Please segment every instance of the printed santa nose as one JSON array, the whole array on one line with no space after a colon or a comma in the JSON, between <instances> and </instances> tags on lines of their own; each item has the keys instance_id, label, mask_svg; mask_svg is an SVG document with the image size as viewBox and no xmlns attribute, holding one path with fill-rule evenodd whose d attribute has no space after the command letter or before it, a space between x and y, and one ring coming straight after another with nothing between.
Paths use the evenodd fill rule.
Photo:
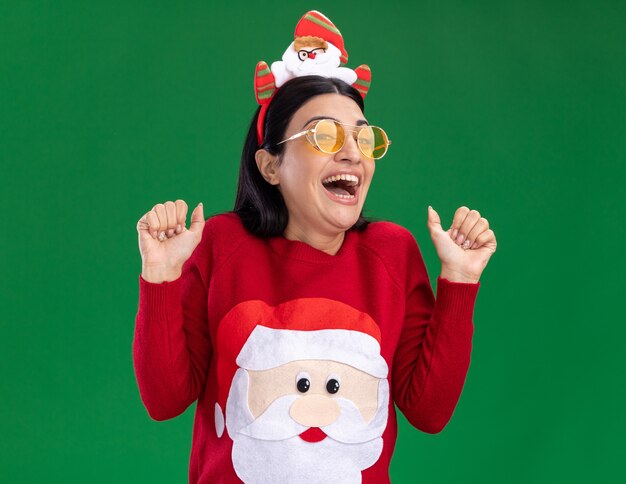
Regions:
<instances>
[{"instance_id":1,"label":"printed santa nose","mask_svg":"<svg viewBox=\"0 0 626 484\"><path fill-rule=\"evenodd\" d=\"M316 53L315 52L311 52L308 54L308 58L311 59L315 59L316 55Z\"/></svg>"},{"instance_id":2,"label":"printed santa nose","mask_svg":"<svg viewBox=\"0 0 626 484\"><path fill-rule=\"evenodd\" d=\"M329 425L339 418L340 412L340 408L334 399L323 395L308 395L300 398L295 401L290 408L289 412L291 417L300 424L309 427L321 427Z\"/></svg>"}]
</instances>

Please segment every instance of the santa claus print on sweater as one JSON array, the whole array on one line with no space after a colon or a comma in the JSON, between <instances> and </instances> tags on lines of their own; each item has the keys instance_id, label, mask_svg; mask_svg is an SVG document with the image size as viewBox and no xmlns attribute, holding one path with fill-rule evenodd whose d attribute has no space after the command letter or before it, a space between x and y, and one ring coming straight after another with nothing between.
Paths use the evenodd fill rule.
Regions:
<instances>
[{"instance_id":1,"label":"santa claus print on sweater","mask_svg":"<svg viewBox=\"0 0 626 484\"><path fill-rule=\"evenodd\" d=\"M219 390L215 410L215 429L218 437L232 439L232 463L238 478L247 483L278 482L361 482L361 471L373 465L379 458L383 445L382 435L387 424L389 401L388 367L380 352L380 329L370 316L338 301L322 298L299 298L273 307L262 301L245 301L232 308L219 324L217 336ZM318 465L324 463L324 472Z\"/></svg>"}]
</instances>

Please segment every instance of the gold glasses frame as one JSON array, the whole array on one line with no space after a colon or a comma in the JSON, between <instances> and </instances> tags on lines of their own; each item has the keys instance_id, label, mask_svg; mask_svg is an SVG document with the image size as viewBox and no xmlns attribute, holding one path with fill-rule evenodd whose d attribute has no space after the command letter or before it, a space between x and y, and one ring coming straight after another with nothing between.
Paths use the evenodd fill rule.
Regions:
<instances>
[{"instance_id":1,"label":"gold glasses frame","mask_svg":"<svg viewBox=\"0 0 626 484\"><path fill-rule=\"evenodd\" d=\"M306 135L308 142L317 150L324 153L331 154L339 152L344 147L347 131L342 127L346 126L348 127L359 128L351 131L361 153L368 158L374 159L378 160L385 156L389 147L392 143L383 129L377 126L365 125L350 125L341 123L333 119L318 119L312 127L298 133L297 133L286 139L275 144L279 145ZM343 129L344 133L343 143L337 149L337 151L324 151L319 145L315 137L317 125L322 122L331 122L339 126ZM359 142L359 135L362 130L368 128L375 128L381 131L386 142L385 150L381 156L374 158L364 152ZM379 147L374 147L373 152Z\"/></svg>"}]
</instances>

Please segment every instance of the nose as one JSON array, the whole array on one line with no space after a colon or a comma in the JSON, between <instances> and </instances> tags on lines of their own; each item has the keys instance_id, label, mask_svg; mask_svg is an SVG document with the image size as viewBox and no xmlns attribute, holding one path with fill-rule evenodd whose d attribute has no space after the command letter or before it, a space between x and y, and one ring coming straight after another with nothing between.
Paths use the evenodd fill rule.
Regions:
<instances>
[{"instance_id":1,"label":"nose","mask_svg":"<svg viewBox=\"0 0 626 484\"><path fill-rule=\"evenodd\" d=\"M315 59L316 55L316 53L312 52L308 54L308 58L313 59Z\"/></svg>"},{"instance_id":2,"label":"nose","mask_svg":"<svg viewBox=\"0 0 626 484\"><path fill-rule=\"evenodd\" d=\"M361 160L362 154L359 148L354 132L346 130L345 139L344 143L342 147L336 154L335 159L338 161L348 161L353 163L357 163Z\"/></svg>"},{"instance_id":3,"label":"nose","mask_svg":"<svg viewBox=\"0 0 626 484\"><path fill-rule=\"evenodd\" d=\"M322 395L314 395L302 396L292 404L289 411L290 415L294 420L302 425L310 427L321 427L329 425L339 418L340 409L335 399Z\"/></svg>"}]
</instances>

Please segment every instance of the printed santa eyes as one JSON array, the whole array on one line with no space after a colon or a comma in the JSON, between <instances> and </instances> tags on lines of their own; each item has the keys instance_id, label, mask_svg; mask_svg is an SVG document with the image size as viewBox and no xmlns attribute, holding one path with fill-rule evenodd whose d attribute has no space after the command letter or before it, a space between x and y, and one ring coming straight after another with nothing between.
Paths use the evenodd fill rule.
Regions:
<instances>
[{"instance_id":1,"label":"printed santa eyes","mask_svg":"<svg viewBox=\"0 0 626 484\"><path fill-rule=\"evenodd\" d=\"M311 379L310 375L306 372L299 372L296 378L296 387L300 393L304 393L308 392L311 386ZM326 391L330 394L335 394L339 391L340 387L340 378L336 375L332 374L327 377L326 382Z\"/></svg>"},{"instance_id":2,"label":"printed santa eyes","mask_svg":"<svg viewBox=\"0 0 626 484\"><path fill-rule=\"evenodd\" d=\"M340 385L339 381L339 377L335 375L330 375L327 379L326 384L326 388L328 392L328 393L333 394L337 393L339 391Z\"/></svg>"},{"instance_id":3,"label":"printed santa eyes","mask_svg":"<svg viewBox=\"0 0 626 484\"><path fill-rule=\"evenodd\" d=\"M310 377L308 373L304 372L299 372L296 378L296 384L298 391L302 393L306 393L309 390L310 386Z\"/></svg>"}]
</instances>

